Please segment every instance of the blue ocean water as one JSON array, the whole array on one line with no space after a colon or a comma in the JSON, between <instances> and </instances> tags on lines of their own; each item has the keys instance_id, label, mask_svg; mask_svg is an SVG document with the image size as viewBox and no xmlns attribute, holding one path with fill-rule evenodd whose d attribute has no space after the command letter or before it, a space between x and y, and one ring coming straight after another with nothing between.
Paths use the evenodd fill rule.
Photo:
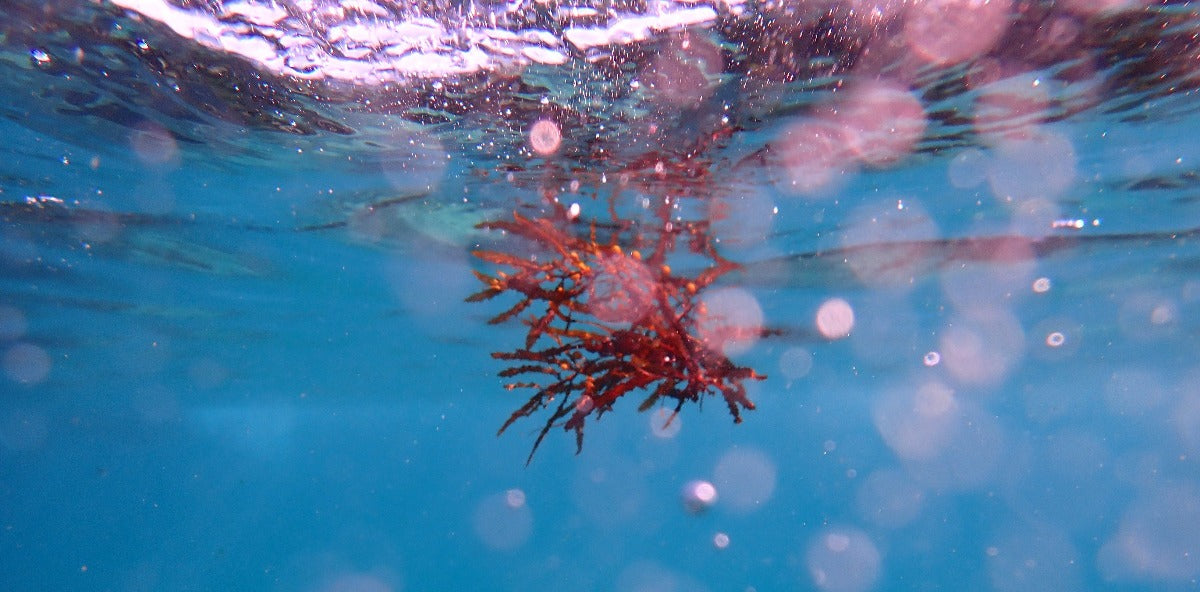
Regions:
<instances>
[{"instance_id":1,"label":"blue ocean water","mask_svg":"<svg viewBox=\"0 0 1200 592\"><path fill-rule=\"evenodd\" d=\"M1189 2L564 2L121 2L0 3L0 531L0 586L5 590L637 590L1023 590L1195 590L1200 573L1200 367L1196 363L1200 293L1197 9ZM509 291L483 303L466 301L497 268L475 255L481 248L536 262L556 262L552 249L476 225L514 219L514 211L585 240L614 241L631 260L636 243L688 226L737 267L694 295L735 327L727 340L700 321L679 329L702 350L768 376L744 382L752 408L735 424L718 392L676 408L670 401L637 411L647 392L628 393L593 411L588 398L583 446L556 424L525 464L549 410L498 429L533 393L498 375L507 365L490 354L522 349L530 328L521 318L488 324L518 299ZM715 262L681 245L669 258L675 277L698 277Z\"/></svg>"}]
</instances>

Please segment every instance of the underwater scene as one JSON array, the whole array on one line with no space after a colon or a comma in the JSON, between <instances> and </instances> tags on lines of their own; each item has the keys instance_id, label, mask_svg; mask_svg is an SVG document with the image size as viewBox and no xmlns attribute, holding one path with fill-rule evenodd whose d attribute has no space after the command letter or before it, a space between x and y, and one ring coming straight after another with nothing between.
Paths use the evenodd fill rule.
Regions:
<instances>
[{"instance_id":1,"label":"underwater scene","mask_svg":"<svg viewBox=\"0 0 1200 592\"><path fill-rule=\"evenodd\" d=\"M570 590L636 592L1197 590L1200 574L1200 4L1169 0L3 0L0 7L0 590L345 592Z\"/></svg>"}]
</instances>

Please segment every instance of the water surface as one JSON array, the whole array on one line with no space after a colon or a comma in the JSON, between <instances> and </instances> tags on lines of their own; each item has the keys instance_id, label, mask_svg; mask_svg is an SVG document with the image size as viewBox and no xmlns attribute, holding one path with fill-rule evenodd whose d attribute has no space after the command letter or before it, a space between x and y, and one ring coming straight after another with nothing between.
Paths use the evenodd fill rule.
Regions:
<instances>
[{"instance_id":1,"label":"water surface","mask_svg":"<svg viewBox=\"0 0 1200 592\"><path fill-rule=\"evenodd\" d=\"M1200 402L1196 315L1200 313L1196 8L1189 2L601 2L425 3L120 1L9 3L0 9L0 364L0 582L6 590L929 590L1187 590L1200 578ZM475 225L577 206L576 232L621 240L659 231L661 201L671 200L676 223L702 223L722 256L741 265L709 289L761 314L762 339L724 351L769 378L746 385L756 406L735 426L719 399L684 407L666 428L658 408L636 412L644 393L620 398L600 420L590 417L580 454L571 435L554 428L525 467L541 417L495 432L530 393L506 390L491 352L520 348L527 332L520 322L486 323L513 301L464 302L482 287L471 270L493 271L471 254L478 247L533 255L531 246ZM711 506L680 493L692 481L711 482L718 496ZM676 253L679 274L701 273L705 258Z\"/></svg>"}]
</instances>

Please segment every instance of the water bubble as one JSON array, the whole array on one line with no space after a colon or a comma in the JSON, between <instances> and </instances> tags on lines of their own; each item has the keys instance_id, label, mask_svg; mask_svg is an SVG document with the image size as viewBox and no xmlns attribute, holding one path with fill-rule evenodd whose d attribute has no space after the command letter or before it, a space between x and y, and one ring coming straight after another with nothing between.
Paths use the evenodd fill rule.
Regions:
<instances>
[{"instance_id":1,"label":"water bubble","mask_svg":"<svg viewBox=\"0 0 1200 592\"><path fill-rule=\"evenodd\" d=\"M713 547L719 550L723 550L729 547L731 540L728 534L723 532L719 532L713 535Z\"/></svg>"},{"instance_id":2,"label":"water bubble","mask_svg":"<svg viewBox=\"0 0 1200 592\"><path fill-rule=\"evenodd\" d=\"M1065 336L1060 332L1055 331L1048 334L1045 340L1047 346L1056 348L1062 346L1066 340Z\"/></svg>"},{"instance_id":3,"label":"water bubble","mask_svg":"<svg viewBox=\"0 0 1200 592\"><path fill-rule=\"evenodd\" d=\"M702 480L693 480L685 484L681 493L682 502L685 508L689 513L696 514L704 512L715 504L718 498L717 490L715 486L710 482Z\"/></svg>"},{"instance_id":4,"label":"water bubble","mask_svg":"<svg viewBox=\"0 0 1200 592\"><path fill-rule=\"evenodd\" d=\"M857 208L848 216L848 226L843 232L840 242L848 265L860 282L870 287L912 287L917 278L925 274L932 265L929 251L936 242L939 232L932 219L914 199L904 199L904 208L897 208L890 199Z\"/></svg>"},{"instance_id":5,"label":"water bubble","mask_svg":"<svg viewBox=\"0 0 1200 592\"><path fill-rule=\"evenodd\" d=\"M586 415L595 408L595 404L594 400L591 396L584 394L576 401L575 406L576 413L580 415Z\"/></svg>"},{"instance_id":6,"label":"water bubble","mask_svg":"<svg viewBox=\"0 0 1200 592\"><path fill-rule=\"evenodd\" d=\"M1047 524L1024 524L1014 520L1009 522L997 537L996 543L985 550L988 575L995 591L999 592L1070 592L1082 590L1080 558L1069 534L1061 528Z\"/></svg>"},{"instance_id":7,"label":"water bubble","mask_svg":"<svg viewBox=\"0 0 1200 592\"><path fill-rule=\"evenodd\" d=\"M1193 584L1200 573L1200 530L1195 526L1200 523L1200 493L1193 482L1149 490L1136 499L1123 513L1117 531L1103 545L1097 557L1097 563L1101 573L1109 579L1126 582Z\"/></svg>"},{"instance_id":8,"label":"water bubble","mask_svg":"<svg viewBox=\"0 0 1200 592\"><path fill-rule=\"evenodd\" d=\"M511 501L512 495L511 491L492 494L480 502L475 509L472 522L476 536L489 548L504 551L510 551L518 548L526 542L532 533L533 518L531 510L523 503L514 507Z\"/></svg>"},{"instance_id":9,"label":"water bubble","mask_svg":"<svg viewBox=\"0 0 1200 592\"><path fill-rule=\"evenodd\" d=\"M179 151L178 144L172 132L158 123L151 121L144 121L134 127L130 134L129 140L135 155L145 164L158 166L179 164Z\"/></svg>"},{"instance_id":10,"label":"water bubble","mask_svg":"<svg viewBox=\"0 0 1200 592\"><path fill-rule=\"evenodd\" d=\"M735 449L725 453L719 460L713 472L715 485L722 492L727 504L735 511L747 513L758 508L772 497L776 484L776 466L764 453L753 449Z\"/></svg>"},{"instance_id":11,"label":"water bubble","mask_svg":"<svg viewBox=\"0 0 1200 592\"><path fill-rule=\"evenodd\" d=\"M875 167L892 164L908 155L923 135L926 127L926 118L921 102L913 94L902 88L883 84L871 84L850 89L848 96L838 107L838 121L846 126L850 149L862 162Z\"/></svg>"},{"instance_id":12,"label":"water bubble","mask_svg":"<svg viewBox=\"0 0 1200 592\"><path fill-rule=\"evenodd\" d=\"M837 181L848 173L847 165L852 155L849 148L850 136L843 126L822 120L808 119L786 127L777 141L782 168L785 175L781 183L781 189L810 196L814 196L830 188Z\"/></svg>"},{"instance_id":13,"label":"water bubble","mask_svg":"<svg viewBox=\"0 0 1200 592\"><path fill-rule=\"evenodd\" d=\"M651 96L665 107L690 108L702 104L716 86L723 62L719 48L705 36L686 33L679 37L673 37L657 52L641 80L651 88Z\"/></svg>"},{"instance_id":14,"label":"water bubble","mask_svg":"<svg viewBox=\"0 0 1200 592\"><path fill-rule=\"evenodd\" d=\"M921 345L921 321L910 299L899 297L896 290L882 290L859 295L854 305L854 317L853 338L849 343L860 363L882 367L890 367L911 362L911 358Z\"/></svg>"},{"instance_id":15,"label":"water bubble","mask_svg":"<svg viewBox=\"0 0 1200 592\"><path fill-rule=\"evenodd\" d=\"M918 516L924 504L925 491L898 469L880 469L869 474L857 491L856 506L861 517L870 522L888 528L897 528L908 524Z\"/></svg>"},{"instance_id":16,"label":"water bubble","mask_svg":"<svg viewBox=\"0 0 1200 592\"><path fill-rule=\"evenodd\" d=\"M89 200L86 204L80 204L89 211L89 215L74 222L74 227L80 238L90 243L107 243L116 238L122 230L122 224L117 215L110 211L109 207L101 202Z\"/></svg>"},{"instance_id":17,"label":"water bubble","mask_svg":"<svg viewBox=\"0 0 1200 592\"><path fill-rule=\"evenodd\" d=\"M953 320L943 332L939 344L943 363L950 374L963 384L981 386L995 386L1003 381L1021 358L1025 348L1025 338L1019 322L1010 312L999 309L979 309L960 316Z\"/></svg>"},{"instance_id":18,"label":"water bubble","mask_svg":"<svg viewBox=\"0 0 1200 592\"><path fill-rule=\"evenodd\" d=\"M43 381L49 374L53 361L43 348L30 343L18 342L7 348L0 363L7 377L14 382L29 385L37 384Z\"/></svg>"},{"instance_id":19,"label":"water bubble","mask_svg":"<svg viewBox=\"0 0 1200 592\"><path fill-rule=\"evenodd\" d=\"M941 421L930 424L940 430L939 445L932 449L933 455L905 462L905 467L912 479L926 489L949 491L969 491L987 486L996 474L1001 463L1011 452L1007 434L994 414L968 402L958 403L946 414L939 416Z\"/></svg>"},{"instance_id":20,"label":"water bubble","mask_svg":"<svg viewBox=\"0 0 1200 592\"><path fill-rule=\"evenodd\" d=\"M531 146L536 153L543 156L547 156L556 152L560 147L562 136L559 126L553 121L546 119L541 119L531 125L529 133L529 141Z\"/></svg>"},{"instance_id":21,"label":"water bubble","mask_svg":"<svg viewBox=\"0 0 1200 592\"><path fill-rule=\"evenodd\" d=\"M1012 216L1009 233L1037 240L1056 233L1052 232L1053 228L1047 226L1046 220L1056 218L1061 215L1062 205L1049 199L1039 198L1034 198L1011 204Z\"/></svg>"},{"instance_id":22,"label":"water bubble","mask_svg":"<svg viewBox=\"0 0 1200 592\"><path fill-rule=\"evenodd\" d=\"M608 323L618 324L633 323L640 319L654 303L654 278L646 264L634 257L619 252L599 257L594 264L594 272L587 286L587 311L599 319Z\"/></svg>"},{"instance_id":23,"label":"water bubble","mask_svg":"<svg viewBox=\"0 0 1200 592\"><path fill-rule=\"evenodd\" d=\"M987 157L984 152L976 148L970 148L956 155L948 164L948 178L953 186L960 189L968 189L981 185L987 178Z\"/></svg>"},{"instance_id":24,"label":"water bubble","mask_svg":"<svg viewBox=\"0 0 1200 592\"><path fill-rule=\"evenodd\" d=\"M864 592L873 587L879 577L882 561L879 551L868 535L860 530L849 528L836 528L817 535L809 546L806 558L806 563L813 582L819 589L830 592Z\"/></svg>"},{"instance_id":25,"label":"water bubble","mask_svg":"<svg viewBox=\"0 0 1200 592\"><path fill-rule=\"evenodd\" d=\"M626 528L645 516L645 508L648 497L644 467L620 457L605 458L603 466L580 466L573 479L571 488L572 498L577 512L591 521L598 527L605 530Z\"/></svg>"},{"instance_id":26,"label":"water bubble","mask_svg":"<svg viewBox=\"0 0 1200 592\"><path fill-rule=\"evenodd\" d=\"M448 154L439 139L432 134L405 130L396 132L391 136L386 149L382 150L378 156L380 167L391 186L398 192L404 194L415 194L431 192L440 185L448 165Z\"/></svg>"},{"instance_id":27,"label":"water bubble","mask_svg":"<svg viewBox=\"0 0 1200 592\"><path fill-rule=\"evenodd\" d=\"M734 248L749 248L763 244L770 234L774 220L775 202L766 192L752 190L732 196L720 197L711 201L708 210L708 214L712 236L720 240L722 245Z\"/></svg>"},{"instance_id":28,"label":"water bubble","mask_svg":"<svg viewBox=\"0 0 1200 592\"><path fill-rule=\"evenodd\" d=\"M1077 176L1077 156L1072 142L1062 135L1045 129L1018 139L1003 141L996 146L987 171L988 181L994 196L1003 202L1020 202L1036 199L1054 200L1070 188Z\"/></svg>"},{"instance_id":29,"label":"water bubble","mask_svg":"<svg viewBox=\"0 0 1200 592\"><path fill-rule=\"evenodd\" d=\"M1039 127L1044 119L1050 104L1048 85L1043 83L1036 73L1027 73L1009 77L998 61L987 61L983 67L977 69L972 78L981 82L975 86L982 87L974 105L974 124L984 143L994 145L1009 141L1019 141L1032 138L1041 133ZM990 82L988 78L999 78Z\"/></svg>"},{"instance_id":30,"label":"water bubble","mask_svg":"<svg viewBox=\"0 0 1200 592\"><path fill-rule=\"evenodd\" d=\"M477 283L467 270L469 264L466 253L449 249L425 249L413 256L392 258L385 271L397 300L422 324L444 335L446 330L444 320L449 311L477 288Z\"/></svg>"},{"instance_id":31,"label":"water bubble","mask_svg":"<svg viewBox=\"0 0 1200 592\"><path fill-rule=\"evenodd\" d=\"M941 360L941 356L939 352L935 351L928 351L923 357L923 361L924 365L928 367L932 367L938 365Z\"/></svg>"},{"instance_id":32,"label":"water bubble","mask_svg":"<svg viewBox=\"0 0 1200 592\"><path fill-rule=\"evenodd\" d=\"M683 421L681 417L675 412L666 408L661 407L649 416L650 425L652 434L659 438L667 439L674 438L681 430Z\"/></svg>"},{"instance_id":33,"label":"water bubble","mask_svg":"<svg viewBox=\"0 0 1200 592\"><path fill-rule=\"evenodd\" d=\"M904 28L904 37L910 47L920 56L931 62L943 64L965 61L988 51L1008 28L1011 0L928 0L910 5Z\"/></svg>"},{"instance_id":34,"label":"water bubble","mask_svg":"<svg viewBox=\"0 0 1200 592\"><path fill-rule=\"evenodd\" d=\"M827 339L840 339L849 336L854 326L854 311L850 304L841 298L833 298L822 303L817 311L815 320L818 331Z\"/></svg>"},{"instance_id":35,"label":"water bubble","mask_svg":"<svg viewBox=\"0 0 1200 592\"><path fill-rule=\"evenodd\" d=\"M1049 278L1041 277L1033 281L1032 288L1033 292L1040 294L1048 292L1051 287L1051 282Z\"/></svg>"},{"instance_id":36,"label":"water bubble","mask_svg":"<svg viewBox=\"0 0 1200 592\"><path fill-rule=\"evenodd\" d=\"M999 308L1011 305L1014 297L1026 294L1037 265L1036 256L1031 237L1009 235L952 245L944 255L952 258L952 264L944 267L940 277L942 288L948 300L962 309ZM976 229L976 236L986 236L994 231L987 229Z\"/></svg>"},{"instance_id":37,"label":"water bubble","mask_svg":"<svg viewBox=\"0 0 1200 592\"><path fill-rule=\"evenodd\" d=\"M514 509L522 507L525 505L526 497L524 491L518 488L513 488L506 491L505 494L506 502L509 507Z\"/></svg>"},{"instance_id":38,"label":"water bubble","mask_svg":"<svg viewBox=\"0 0 1200 592\"><path fill-rule=\"evenodd\" d=\"M810 371L813 365L813 360L811 352L804 348L796 346L792 346L785 350L781 355L779 361L780 372L789 380L794 380L805 377Z\"/></svg>"},{"instance_id":39,"label":"water bubble","mask_svg":"<svg viewBox=\"0 0 1200 592\"><path fill-rule=\"evenodd\" d=\"M939 383L930 382L916 388L902 387L887 391L872 406L872 416L877 430L885 442L899 458L909 460L935 458L953 437L958 426L960 414L953 390Z\"/></svg>"},{"instance_id":40,"label":"water bubble","mask_svg":"<svg viewBox=\"0 0 1200 592\"><path fill-rule=\"evenodd\" d=\"M1179 315L1178 305L1173 297L1153 292L1138 292L1128 295L1118 310L1117 325L1126 336L1141 340L1153 340L1171 335L1177 327Z\"/></svg>"},{"instance_id":41,"label":"water bubble","mask_svg":"<svg viewBox=\"0 0 1200 592\"><path fill-rule=\"evenodd\" d=\"M722 352L725 356L734 356L749 350L761 336L764 319L762 310L757 299L749 292L740 288L729 287L717 289L707 293L701 298L702 312L697 316L696 327L698 336L713 350Z\"/></svg>"}]
</instances>

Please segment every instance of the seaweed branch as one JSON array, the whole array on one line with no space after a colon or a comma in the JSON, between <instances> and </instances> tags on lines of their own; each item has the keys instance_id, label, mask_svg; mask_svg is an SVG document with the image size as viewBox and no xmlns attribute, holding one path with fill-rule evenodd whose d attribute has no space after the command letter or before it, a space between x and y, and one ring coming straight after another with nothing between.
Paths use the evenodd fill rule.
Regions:
<instances>
[{"instance_id":1,"label":"seaweed branch","mask_svg":"<svg viewBox=\"0 0 1200 592\"><path fill-rule=\"evenodd\" d=\"M488 221L478 226L520 237L533 244L537 254L525 257L494 250L475 250L474 255L494 268L493 273L475 272L485 287L467 299L475 303L511 293L518 300L488 322L496 325L519 317L527 330L524 347L492 354L494 358L512 362L499 376L528 378L506 384L507 390L530 389L533 394L499 427L500 435L518 420L552 409L537 434L527 465L548 433L556 426L575 433L577 454L582 448L584 428L588 417L602 417L624 395L639 391L650 393L638 408L644 411L663 401L674 400L672 419L686 403L699 403L708 395L721 396L736 424L742 422L741 411L756 408L747 396L744 381L764 379L752 369L734 364L717 346L695 331L704 310L698 298L702 291L738 265L721 257L709 237L707 223L673 220L672 199L665 199L655 211L659 226L646 233L618 218L615 206L608 209L614 225L627 231L612 233L607 240L598 240L595 222L582 234L556 203L545 217L529 217L514 211L511 219ZM686 244L686 250L710 263L692 277L675 273L667 260L677 249L677 243Z\"/></svg>"}]
</instances>

